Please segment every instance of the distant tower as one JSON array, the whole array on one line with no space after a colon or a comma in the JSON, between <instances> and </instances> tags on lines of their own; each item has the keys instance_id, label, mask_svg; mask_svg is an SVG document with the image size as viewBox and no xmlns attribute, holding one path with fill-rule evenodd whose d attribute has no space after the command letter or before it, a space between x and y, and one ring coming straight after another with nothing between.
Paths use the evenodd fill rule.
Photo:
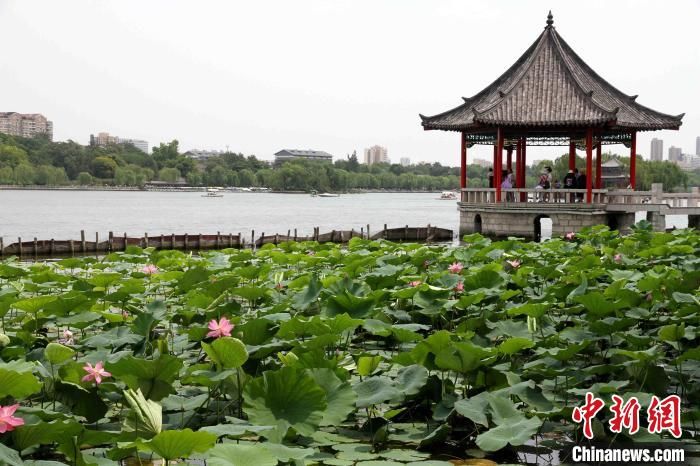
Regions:
<instances>
[{"instance_id":1,"label":"distant tower","mask_svg":"<svg viewBox=\"0 0 700 466\"><path fill-rule=\"evenodd\" d=\"M657 138L653 138L651 142L650 161L663 161L663 140Z\"/></svg>"},{"instance_id":2,"label":"distant tower","mask_svg":"<svg viewBox=\"0 0 700 466\"><path fill-rule=\"evenodd\" d=\"M668 150L668 157L669 161L679 163L682 159L682 149L677 147L671 146Z\"/></svg>"}]
</instances>

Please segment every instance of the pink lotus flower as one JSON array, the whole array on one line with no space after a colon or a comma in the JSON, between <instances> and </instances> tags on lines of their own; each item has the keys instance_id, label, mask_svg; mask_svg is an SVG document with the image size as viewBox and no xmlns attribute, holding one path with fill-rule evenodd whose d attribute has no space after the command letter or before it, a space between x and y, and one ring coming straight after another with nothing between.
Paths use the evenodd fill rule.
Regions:
<instances>
[{"instance_id":1,"label":"pink lotus flower","mask_svg":"<svg viewBox=\"0 0 700 466\"><path fill-rule=\"evenodd\" d=\"M514 269L518 268L521 264L521 261L515 259L513 260L507 260L506 262Z\"/></svg>"},{"instance_id":2,"label":"pink lotus flower","mask_svg":"<svg viewBox=\"0 0 700 466\"><path fill-rule=\"evenodd\" d=\"M121 315L124 320L126 320L129 316L129 314L127 310L122 310Z\"/></svg>"},{"instance_id":3,"label":"pink lotus flower","mask_svg":"<svg viewBox=\"0 0 700 466\"><path fill-rule=\"evenodd\" d=\"M315 251L311 250L308 250L307 253L307 255L312 256L314 256L316 254Z\"/></svg>"},{"instance_id":4,"label":"pink lotus flower","mask_svg":"<svg viewBox=\"0 0 700 466\"><path fill-rule=\"evenodd\" d=\"M412 287L416 287L420 285L422 282L420 280L416 280L408 283L408 285Z\"/></svg>"},{"instance_id":5,"label":"pink lotus flower","mask_svg":"<svg viewBox=\"0 0 700 466\"><path fill-rule=\"evenodd\" d=\"M8 406L0 406L0 434L14 430L15 427L21 426L25 423L22 418L14 417L13 415L19 406L19 404L16 404Z\"/></svg>"},{"instance_id":6,"label":"pink lotus flower","mask_svg":"<svg viewBox=\"0 0 700 466\"><path fill-rule=\"evenodd\" d=\"M74 343L74 337L73 332L72 332L68 329L67 329L63 331L63 338L58 340L60 341L58 342L64 345L73 345Z\"/></svg>"},{"instance_id":7,"label":"pink lotus flower","mask_svg":"<svg viewBox=\"0 0 700 466\"><path fill-rule=\"evenodd\" d=\"M463 269L464 268L462 263L460 262L454 262L448 267L448 271L452 273L459 274Z\"/></svg>"},{"instance_id":8,"label":"pink lotus flower","mask_svg":"<svg viewBox=\"0 0 700 466\"><path fill-rule=\"evenodd\" d=\"M618 263L620 263L622 260L622 255L618 253L614 257L614 261Z\"/></svg>"},{"instance_id":9,"label":"pink lotus flower","mask_svg":"<svg viewBox=\"0 0 700 466\"><path fill-rule=\"evenodd\" d=\"M275 286L275 287L278 291L283 289L284 287L285 286L281 283L277 283Z\"/></svg>"},{"instance_id":10,"label":"pink lotus flower","mask_svg":"<svg viewBox=\"0 0 700 466\"><path fill-rule=\"evenodd\" d=\"M103 362L101 361L96 363L94 367L88 362L83 368L88 374L81 379L84 382L96 381L94 382L99 385L102 381L102 377L111 377L111 373L104 370Z\"/></svg>"},{"instance_id":11,"label":"pink lotus flower","mask_svg":"<svg viewBox=\"0 0 700 466\"><path fill-rule=\"evenodd\" d=\"M157 273L160 270L153 264L149 264L145 266L144 266L142 270L143 273L150 275Z\"/></svg>"},{"instance_id":12,"label":"pink lotus flower","mask_svg":"<svg viewBox=\"0 0 700 466\"><path fill-rule=\"evenodd\" d=\"M209 337L218 338L224 336L230 336L232 331L234 327L226 317L222 317L218 322L214 319L211 320L208 325L209 331L206 336Z\"/></svg>"},{"instance_id":13,"label":"pink lotus flower","mask_svg":"<svg viewBox=\"0 0 700 466\"><path fill-rule=\"evenodd\" d=\"M575 237L575 232L570 232L565 235L566 240L573 240Z\"/></svg>"},{"instance_id":14,"label":"pink lotus flower","mask_svg":"<svg viewBox=\"0 0 700 466\"><path fill-rule=\"evenodd\" d=\"M653 294L650 292L648 292L645 297L646 301L651 302L653 299Z\"/></svg>"},{"instance_id":15,"label":"pink lotus flower","mask_svg":"<svg viewBox=\"0 0 700 466\"><path fill-rule=\"evenodd\" d=\"M458 282L456 286L454 287L454 291L457 292L463 292L464 290L464 285L462 281Z\"/></svg>"}]
</instances>

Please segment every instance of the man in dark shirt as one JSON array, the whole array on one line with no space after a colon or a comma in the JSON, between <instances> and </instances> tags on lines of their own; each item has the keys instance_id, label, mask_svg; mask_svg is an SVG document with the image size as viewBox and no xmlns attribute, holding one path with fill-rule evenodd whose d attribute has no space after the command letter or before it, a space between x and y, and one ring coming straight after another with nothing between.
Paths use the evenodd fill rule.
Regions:
<instances>
[{"instance_id":1,"label":"man in dark shirt","mask_svg":"<svg viewBox=\"0 0 700 466\"><path fill-rule=\"evenodd\" d=\"M489 188L494 188L494 175L493 168L489 168L488 175Z\"/></svg>"},{"instance_id":2,"label":"man in dark shirt","mask_svg":"<svg viewBox=\"0 0 700 466\"><path fill-rule=\"evenodd\" d=\"M571 189L576 189L576 177L573 169L570 169L564 178L564 183L563 188L568 190ZM568 197L569 202L573 202L574 198L573 194L569 194Z\"/></svg>"}]
</instances>

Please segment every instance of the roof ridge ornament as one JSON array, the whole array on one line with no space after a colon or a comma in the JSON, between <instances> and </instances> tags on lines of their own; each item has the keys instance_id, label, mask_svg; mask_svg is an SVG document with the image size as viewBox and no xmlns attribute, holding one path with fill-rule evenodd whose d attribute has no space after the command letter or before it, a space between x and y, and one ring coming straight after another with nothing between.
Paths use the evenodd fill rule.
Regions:
<instances>
[{"instance_id":1,"label":"roof ridge ornament","mask_svg":"<svg viewBox=\"0 0 700 466\"><path fill-rule=\"evenodd\" d=\"M553 28L553 16L551 10L550 10L548 14L546 24L547 24L546 28Z\"/></svg>"}]
</instances>

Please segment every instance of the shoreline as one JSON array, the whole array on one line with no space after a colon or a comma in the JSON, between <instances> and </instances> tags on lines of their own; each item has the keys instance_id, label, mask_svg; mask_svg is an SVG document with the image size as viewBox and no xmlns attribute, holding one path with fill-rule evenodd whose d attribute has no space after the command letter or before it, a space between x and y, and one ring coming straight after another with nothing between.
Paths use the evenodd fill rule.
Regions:
<instances>
[{"instance_id":1,"label":"shoreline","mask_svg":"<svg viewBox=\"0 0 700 466\"><path fill-rule=\"evenodd\" d=\"M127 192L179 192L183 193L200 192L206 192L207 188L203 187L192 186L173 188L157 188L153 189L124 186L51 186L29 185L25 186L15 185L0 185L0 191L103 191L118 192L122 191ZM385 189L355 189L342 192L330 192L336 194L392 193L392 194L403 193L434 193L432 194L444 192L441 190L404 190L397 189L393 190ZM277 191L249 188L251 190L243 190L232 188L218 188L227 193L261 193L310 195L310 192L302 191Z\"/></svg>"}]
</instances>

